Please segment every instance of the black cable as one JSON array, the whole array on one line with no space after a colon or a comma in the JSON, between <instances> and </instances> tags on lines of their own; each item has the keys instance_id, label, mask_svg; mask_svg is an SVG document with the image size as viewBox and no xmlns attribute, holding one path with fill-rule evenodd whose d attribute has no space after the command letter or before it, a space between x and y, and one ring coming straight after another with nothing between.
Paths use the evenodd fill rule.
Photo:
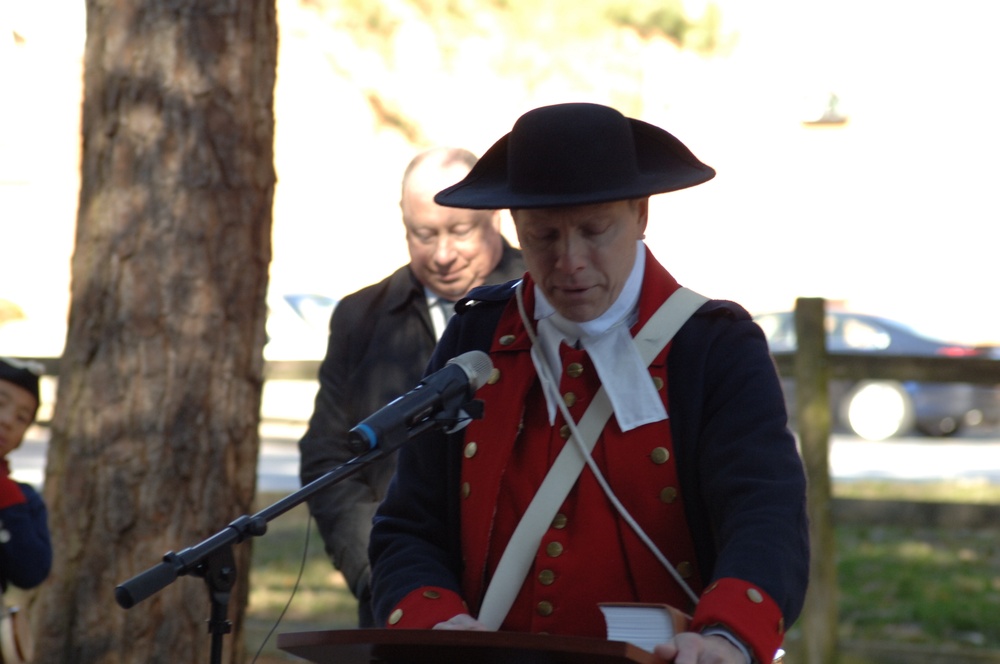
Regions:
<instances>
[{"instance_id":1,"label":"black cable","mask_svg":"<svg viewBox=\"0 0 1000 664\"><path fill-rule=\"evenodd\" d=\"M304 571L308 557L309 543L311 532L312 517L308 514L306 533L304 547L299 571L288 601L258 649L253 658L250 664L255 664L262 653L264 648L280 624L291 604L299 587Z\"/></svg>"}]
</instances>

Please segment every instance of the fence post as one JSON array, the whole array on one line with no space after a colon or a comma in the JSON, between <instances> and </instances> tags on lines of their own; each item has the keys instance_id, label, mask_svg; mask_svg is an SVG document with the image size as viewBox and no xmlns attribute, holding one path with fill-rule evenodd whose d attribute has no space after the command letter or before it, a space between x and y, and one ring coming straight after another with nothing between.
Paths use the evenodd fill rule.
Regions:
<instances>
[{"instance_id":1,"label":"fence post","mask_svg":"<svg viewBox=\"0 0 1000 664\"><path fill-rule=\"evenodd\" d=\"M797 344L794 365L797 422L802 455L808 479L808 511L810 522L811 563L808 592L800 621L804 664L833 664L837 655L838 602L835 540L832 519L832 498L829 459L830 436L832 423L828 386L829 370L824 327L825 301L821 298L800 298L796 300L795 317Z\"/></svg>"}]
</instances>

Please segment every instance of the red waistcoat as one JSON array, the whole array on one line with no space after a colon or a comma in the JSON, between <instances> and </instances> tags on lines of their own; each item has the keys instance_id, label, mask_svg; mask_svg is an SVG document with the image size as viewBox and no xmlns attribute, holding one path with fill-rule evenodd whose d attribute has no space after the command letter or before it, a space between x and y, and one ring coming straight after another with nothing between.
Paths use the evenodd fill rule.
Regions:
<instances>
[{"instance_id":1,"label":"red waistcoat","mask_svg":"<svg viewBox=\"0 0 1000 664\"><path fill-rule=\"evenodd\" d=\"M476 393L485 403L485 415L466 429L461 488L462 543L464 563L463 594L476 616L486 587L514 528L567 438L561 414L550 427L545 401L530 357L530 343L513 299L495 331L490 352L495 368L492 379ZM586 467L542 539L532 567L502 628L506 630L604 636L606 628L596 603L604 601L665 602L691 612L691 602L676 581L617 514ZM669 421L647 424L623 434L612 414L595 447L593 457L620 501L699 595L702 587L680 492ZM586 352L563 346L560 391L578 422L601 383ZM635 333L678 287L677 282L648 253ZM667 346L650 365L650 377L669 412L666 369ZM523 286L528 314L533 310L533 287L529 277Z\"/></svg>"}]
</instances>

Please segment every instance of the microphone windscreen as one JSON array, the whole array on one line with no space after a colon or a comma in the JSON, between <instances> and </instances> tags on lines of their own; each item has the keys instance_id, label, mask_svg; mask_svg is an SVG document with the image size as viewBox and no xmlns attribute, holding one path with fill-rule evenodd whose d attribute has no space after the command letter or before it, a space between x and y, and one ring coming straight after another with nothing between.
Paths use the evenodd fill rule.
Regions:
<instances>
[{"instance_id":1,"label":"microphone windscreen","mask_svg":"<svg viewBox=\"0 0 1000 664\"><path fill-rule=\"evenodd\" d=\"M474 350L462 354L448 361L447 364L454 364L459 366L466 374L473 392L477 391L487 381L493 370L493 364L488 354L482 351Z\"/></svg>"}]
</instances>

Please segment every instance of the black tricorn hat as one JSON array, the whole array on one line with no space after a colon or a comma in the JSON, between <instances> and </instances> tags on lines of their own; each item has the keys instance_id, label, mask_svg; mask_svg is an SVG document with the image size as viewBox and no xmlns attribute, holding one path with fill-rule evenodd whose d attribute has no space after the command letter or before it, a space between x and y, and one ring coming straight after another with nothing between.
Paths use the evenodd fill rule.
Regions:
<instances>
[{"instance_id":1,"label":"black tricorn hat","mask_svg":"<svg viewBox=\"0 0 1000 664\"><path fill-rule=\"evenodd\" d=\"M441 206L477 209L534 208L582 205L645 197L698 185L713 178L716 171L697 159L685 145L663 129L639 120L628 118L613 108L591 103L565 103L537 108L522 115L510 131L486 152L463 180L437 193L434 199Z\"/></svg>"}]
</instances>

